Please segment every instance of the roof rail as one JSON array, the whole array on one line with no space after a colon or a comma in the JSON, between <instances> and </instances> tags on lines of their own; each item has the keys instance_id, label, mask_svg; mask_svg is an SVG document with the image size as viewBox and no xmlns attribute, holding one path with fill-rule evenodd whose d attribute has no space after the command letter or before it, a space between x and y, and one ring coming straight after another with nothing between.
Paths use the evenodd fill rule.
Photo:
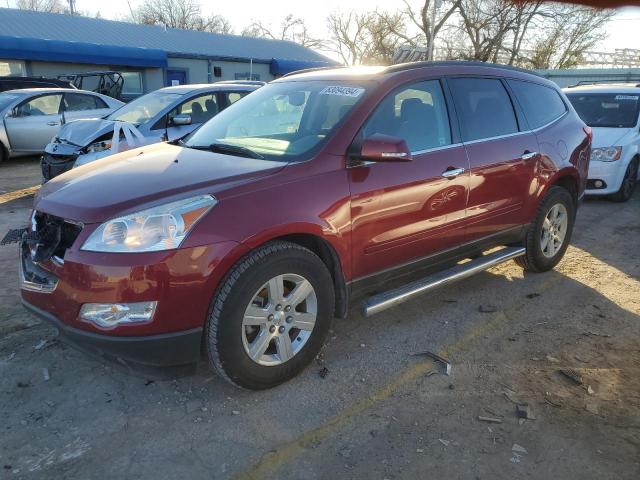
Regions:
<instances>
[{"instance_id":1,"label":"roof rail","mask_svg":"<svg viewBox=\"0 0 640 480\"><path fill-rule=\"evenodd\" d=\"M311 72L317 71L328 70L347 68L347 67L340 65L336 66L316 67L304 69L294 71L284 74L281 78L287 77L293 75Z\"/></svg>"},{"instance_id":2,"label":"roof rail","mask_svg":"<svg viewBox=\"0 0 640 480\"><path fill-rule=\"evenodd\" d=\"M255 85L262 86L266 85L266 82L257 80L224 80L215 82L217 84L232 84L251 85Z\"/></svg>"},{"instance_id":3,"label":"roof rail","mask_svg":"<svg viewBox=\"0 0 640 480\"><path fill-rule=\"evenodd\" d=\"M581 86L589 85L612 84L635 84L636 87L640 87L640 83L635 83L639 80L631 80L629 79L625 80L615 79L610 80L588 80L578 81L576 84L570 85L566 88L573 88Z\"/></svg>"},{"instance_id":4,"label":"roof rail","mask_svg":"<svg viewBox=\"0 0 640 480\"><path fill-rule=\"evenodd\" d=\"M513 71L539 76L541 76L535 71L509 65L492 63L473 60L448 60L444 61L422 61L402 63L389 66L386 70L386 72L395 72L419 68L445 66L466 66L487 67Z\"/></svg>"}]
</instances>

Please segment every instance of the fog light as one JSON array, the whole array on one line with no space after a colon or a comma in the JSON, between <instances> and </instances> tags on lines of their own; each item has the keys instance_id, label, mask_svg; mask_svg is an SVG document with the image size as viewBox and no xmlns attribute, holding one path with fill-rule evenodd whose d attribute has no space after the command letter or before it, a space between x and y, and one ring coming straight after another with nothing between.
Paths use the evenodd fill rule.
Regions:
<instances>
[{"instance_id":1,"label":"fog light","mask_svg":"<svg viewBox=\"0 0 640 480\"><path fill-rule=\"evenodd\" d=\"M138 323L150 321L153 317L157 304L156 300L152 302L124 303L112 304L83 304L80 311L80 318L84 321L90 322L104 328L110 328L122 324Z\"/></svg>"},{"instance_id":2,"label":"fog light","mask_svg":"<svg viewBox=\"0 0 640 480\"><path fill-rule=\"evenodd\" d=\"M595 187L598 188L602 188L603 186L603 182L600 180L596 180L594 183Z\"/></svg>"}]
</instances>

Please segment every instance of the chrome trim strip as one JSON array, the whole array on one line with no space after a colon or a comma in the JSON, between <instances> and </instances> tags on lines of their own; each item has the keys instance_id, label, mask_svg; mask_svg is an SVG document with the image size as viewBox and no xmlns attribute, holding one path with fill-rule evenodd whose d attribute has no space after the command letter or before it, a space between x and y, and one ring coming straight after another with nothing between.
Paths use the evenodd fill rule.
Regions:
<instances>
[{"instance_id":1,"label":"chrome trim strip","mask_svg":"<svg viewBox=\"0 0 640 480\"><path fill-rule=\"evenodd\" d=\"M526 249L522 247L508 247L494 253L431 275L398 288L372 296L365 300L362 305L364 316L368 317L409 300L419 295L435 289L469 277L494 266L525 254Z\"/></svg>"},{"instance_id":2,"label":"chrome trim strip","mask_svg":"<svg viewBox=\"0 0 640 480\"><path fill-rule=\"evenodd\" d=\"M558 117L550 122L531 131L535 133L548 127L559 121L565 117L569 112L568 108L560 117Z\"/></svg>"},{"instance_id":3,"label":"chrome trim strip","mask_svg":"<svg viewBox=\"0 0 640 480\"><path fill-rule=\"evenodd\" d=\"M19 273L20 289L33 292L49 294L55 291L57 287L58 283L58 278L52 286L44 285L25 280L24 272L24 268L22 250L22 244L19 249L20 254L19 259L19 267L18 269Z\"/></svg>"},{"instance_id":4,"label":"chrome trim strip","mask_svg":"<svg viewBox=\"0 0 640 480\"><path fill-rule=\"evenodd\" d=\"M519 136L532 133L530 129L525 131L521 131L514 133L485 138L469 141L463 142L464 145L469 145L477 143L485 142L513 137Z\"/></svg>"},{"instance_id":5,"label":"chrome trim strip","mask_svg":"<svg viewBox=\"0 0 640 480\"><path fill-rule=\"evenodd\" d=\"M452 148L464 146L463 145L462 143L454 143L456 144L451 144L438 147L435 147L427 149L411 152L412 155L419 155L436 151L444 150Z\"/></svg>"}]
</instances>

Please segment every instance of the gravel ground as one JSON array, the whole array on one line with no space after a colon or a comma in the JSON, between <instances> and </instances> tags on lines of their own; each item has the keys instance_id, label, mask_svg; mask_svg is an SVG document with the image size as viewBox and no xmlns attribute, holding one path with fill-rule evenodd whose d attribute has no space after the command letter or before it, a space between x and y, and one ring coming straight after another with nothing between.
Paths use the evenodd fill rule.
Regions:
<instances>
[{"instance_id":1,"label":"gravel ground","mask_svg":"<svg viewBox=\"0 0 640 480\"><path fill-rule=\"evenodd\" d=\"M31 316L19 304L15 247L0 247L0 479L219 479L430 478L473 479L640 479L640 196L640 192L627 204L617 204L604 200L588 200L581 205L571 248L555 272L526 275L511 262L366 320L354 308L348 320L336 320L329 340L318 361L291 382L266 392L243 392L224 383L203 363L194 375L163 381L136 376L88 357L57 341L55 330ZM32 198L28 189L39 182L37 163L28 159L0 164L0 234L27 221ZM452 362L449 377L441 366L420 352L434 351ZM516 405L527 404L529 419L518 419ZM578 382L560 372L569 369Z\"/></svg>"}]
</instances>

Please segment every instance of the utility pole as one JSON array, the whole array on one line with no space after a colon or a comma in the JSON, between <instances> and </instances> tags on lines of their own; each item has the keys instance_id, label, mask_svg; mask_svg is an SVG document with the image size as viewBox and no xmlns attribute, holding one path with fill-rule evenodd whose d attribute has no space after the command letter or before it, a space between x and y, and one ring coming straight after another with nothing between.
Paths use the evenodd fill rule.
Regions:
<instances>
[{"instance_id":1,"label":"utility pole","mask_svg":"<svg viewBox=\"0 0 640 480\"><path fill-rule=\"evenodd\" d=\"M430 61L434 60L434 53L435 31L435 27L437 10L439 6L439 0L432 0L433 6L431 12L431 26L428 44L428 50L427 59Z\"/></svg>"},{"instance_id":2,"label":"utility pole","mask_svg":"<svg viewBox=\"0 0 640 480\"><path fill-rule=\"evenodd\" d=\"M68 0L69 6L69 11L70 15L75 15L75 0Z\"/></svg>"}]
</instances>

